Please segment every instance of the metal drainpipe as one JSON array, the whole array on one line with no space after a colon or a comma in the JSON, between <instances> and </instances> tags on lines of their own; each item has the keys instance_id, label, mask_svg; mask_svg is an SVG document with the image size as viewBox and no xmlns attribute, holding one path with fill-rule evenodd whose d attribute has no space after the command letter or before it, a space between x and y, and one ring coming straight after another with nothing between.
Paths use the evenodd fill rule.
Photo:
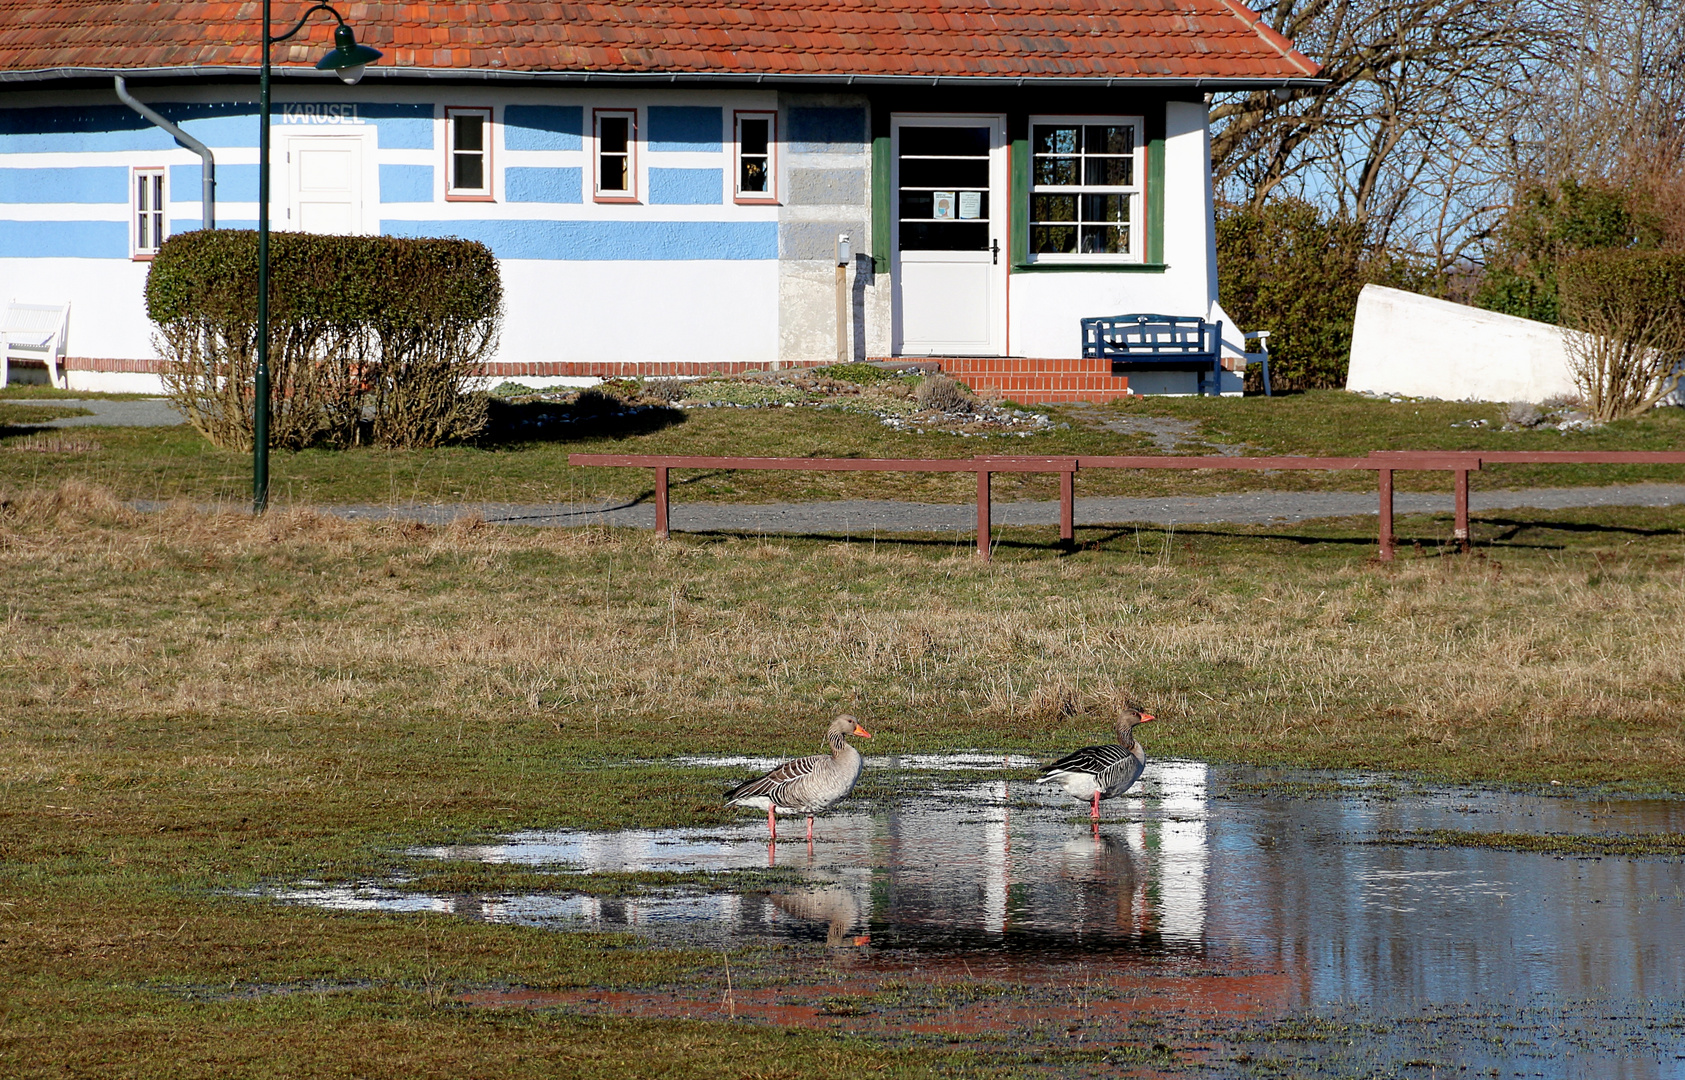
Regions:
<instances>
[{"instance_id":1,"label":"metal drainpipe","mask_svg":"<svg viewBox=\"0 0 1685 1080\"><path fill-rule=\"evenodd\" d=\"M124 77L114 76L115 92L121 101L133 110L169 134L180 144L200 156L203 162L202 175L202 228L215 229L215 166L212 151L200 141L194 138L156 111L136 99L128 92Z\"/></svg>"}]
</instances>

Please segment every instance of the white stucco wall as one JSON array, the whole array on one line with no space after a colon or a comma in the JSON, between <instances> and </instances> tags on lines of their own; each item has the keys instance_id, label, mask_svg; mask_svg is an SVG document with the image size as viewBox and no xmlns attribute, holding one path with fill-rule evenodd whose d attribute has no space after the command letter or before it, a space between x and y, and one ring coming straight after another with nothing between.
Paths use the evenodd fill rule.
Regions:
<instances>
[{"instance_id":1,"label":"white stucco wall","mask_svg":"<svg viewBox=\"0 0 1685 1080\"><path fill-rule=\"evenodd\" d=\"M1035 271L1014 273L1010 280L1009 354L1043 359L1081 357L1080 318L1138 312L1211 318L1217 295L1207 110L1203 103L1174 102L1167 104L1164 170L1163 270ZM1225 340L1233 331L1225 325Z\"/></svg>"},{"instance_id":2,"label":"white stucco wall","mask_svg":"<svg viewBox=\"0 0 1685 1080\"><path fill-rule=\"evenodd\" d=\"M278 89L272 153L272 222L277 231L288 228L289 139L328 135L361 145L360 231L401 235L458 235L487 240L500 259L507 300L504 332L496 361L575 362L671 360L771 363L779 359L778 207L738 205L731 199L733 111L777 108L779 96L771 90L521 89L486 87L343 87L322 85ZM126 169L159 166L168 170L167 229L196 228L200 219L198 158L122 108L108 90L0 93L0 109L70 111L90 118L0 131L0 175L6 195L0 206L0 300L72 305L66 353L81 359L134 361L156 358L143 298L149 262L129 257ZM184 120L217 154L220 225L251 229L256 218L256 126L248 91L212 86L145 87L142 98L171 108L221 107L225 113ZM638 109L637 204L597 203L590 195L588 141L593 108ZM450 201L445 191L446 106L486 106L495 110L489 161L496 201ZM507 111L520 105L571 108L584 133L537 131ZM658 107L676 113L713 111L717 126L698 134L664 134L654 121ZM85 389L131 389L138 376L82 371L71 382ZM713 198L659 191L658 181L712 178ZM310 121L330 105L344 122ZM288 108L301 103L318 112L294 116ZM555 188L531 194L535 181Z\"/></svg>"},{"instance_id":3,"label":"white stucco wall","mask_svg":"<svg viewBox=\"0 0 1685 1080\"><path fill-rule=\"evenodd\" d=\"M769 364L778 359L778 264L771 260L718 261L616 261L502 260L500 265L505 293L506 321L495 360L607 362L630 361L745 361Z\"/></svg>"},{"instance_id":4,"label":"white stucco wall","mask_svg":"<svg viewBox=\"0 0 1685 1080\"><path fill-rule=\"evenodd\" d=\"M1553 397L1575 395L1560 327L1371 284L1362 289L1356 308L1347 390L1457 400L1516 401L1540 402Z\"/></svg>"},{"instance_id":5,"label":"white stucco wall","mask_svg":"<svg viewBox=\"0 0 1685 1080\"><path fill-rule=\"evenodd\" d=\"M148 263L96 258L0 258L0 301L58 305L71 303L65 355L102 358L151 358L157 355L151 344L152 326L145 314L144 291Z\"/></svg>"},{"instance_id":6,"label":"white stucco wall","mask_svg":"<svg viewBox=\"0 0 1685 1080\"><path fill-rule=\"evenodd\" d=\"M838 230L851 232L859 256L869 250L870 160L869 141L804 143L790 120L792 107L865 107L863 98L780 94L765 90L666 90L650 88L345 87L285 86L276 105L357 105L367 119L333 124L276 121L273 178L276 228L286 228L287 138L328 134L362 139L364 229L401 235L464 235L488 240L501 257L509 311L498 361L736 361L823 360L835 355L833 270L830 260L796 250L807 226L828 243ZM591 169L579 138L549 146L510 143L506 112L496 112L492 160L497 203L444 199L445 106L578 106L587 127L594 107L638 107L644 127L652 107L678 105L718 107L724 126L740 108L781 109L781 207L735 205L730 198L729 130L714 147L641 150L639 191L650 192L652 171L724 171L725 188L717 202L629 206L593 203L588 187L561 201L510 201L510 174ZM1013 273L1009 279L1007 352L1016 356L1060 358L1080 356L1080 317L1137 310L1225 319L1225 344L1238 348L1237 330L1219 311L1216 289L1207 110L1199 101L1167 105L1163 165L1163 269ZM73 304L67 353L78 358L139 360L155 357L142 292L149 263L128 259L121 237L131 209L122 201L61 201L50 191L0 207L0 240L0 300ZM133 132L0 136L0 167L42 171L170 167L170 227L191 228L199 221L197 157L144 125ZM243 100L245 108L183 122L217 149L220 223L228 227L251 228L256 215L256 143L248 90L216 86L147 87L148 101L205 106ZM857 261L850 283L854 356L888 354L890 279ZM692 240L624 261L548 252L579 229L664 228ZM0 93L0 108L98 106L132 120L106 90ZM94 259L69 240L94 227L115 232L118 248ZM71 384L111 389L152 377L81 372ZM42 253L37 237L46 231L62 249ZM421 115L392 115L389 107L427 106ZM692 226L713 228L731 254ZM777 251L752 239L777 232Z\"/></svg>"},{"instance_id":7,"label":"white stucco wall","mask_svg":"<svg viewBox=\"0 0 1685 1080\"><path fill-rule=\"evenodd\" d=\"M1010 280L1010 354L1038 358L1074 358L1082 356L1080 318L1140 312L1161 314L1205 316L1210 302L1197 278L1190 288L1189 275L1174 276L1169 273L1061 272L1013 274Z\"/></svg>"}]
</instances>

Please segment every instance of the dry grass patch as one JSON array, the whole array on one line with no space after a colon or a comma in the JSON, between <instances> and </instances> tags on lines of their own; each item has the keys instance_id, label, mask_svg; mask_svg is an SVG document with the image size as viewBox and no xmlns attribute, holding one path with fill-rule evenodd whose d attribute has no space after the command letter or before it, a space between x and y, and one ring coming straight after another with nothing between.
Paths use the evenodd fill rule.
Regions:
<instances>
[{"instance_id":1,"label":"dry grass patch","mask_svg":"<svg viewBox=\"0 0 1685 1080\"><path fill-rule=\"evenodd\" d=\"M471 518L442 529L404 522L356 523L301 510L255 519L174 506L157 515L132 512L96 488L72 485L7 500L0 524L0 569L26 588L9 604L0 671L33 730L265 716L282 725L416 725L457 738L560 736L576 751L608 758L753 745L774 752L806 747L816 721L839 707L880 717L892 746L1047 745L1103 725L1113 700L1132 692L1169 721L1154 732L1157 748L1218 758L1403 767L1485 779L1666 780L1684 763L1677 721L1685 603L1677 538L1607 550L1512 551L1497 560L1422 558L1384 567L1359 558L1312 556L1258 540L1151 539L1137 556L1126 543L1060 560L1043 554L981 567L962 548L694 539L665 544L631 531L497 529ZM345 782L347 763L274 743L235 754L179 753L170 760L183 774L265 771L266 784L307 788ZM19 781L108 759L97 747L24 738L0 769L0 778Z\"/></svg>"}]
</instances>

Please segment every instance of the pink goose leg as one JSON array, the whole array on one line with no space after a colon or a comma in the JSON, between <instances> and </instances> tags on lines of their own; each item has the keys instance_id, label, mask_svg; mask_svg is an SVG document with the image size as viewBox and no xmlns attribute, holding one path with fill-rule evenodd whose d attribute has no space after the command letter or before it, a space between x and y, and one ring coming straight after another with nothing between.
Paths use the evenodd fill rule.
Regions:
<instances>
[{"instance_id":1,"label":"pink goose leg","mask_svg":"<svg viewBox=\"0 0 1685 1080\"><path fill-rule=\"evenodd\" d=\"M1092 797L1091 816L1094 821L1098 822L1100 815L1099 808L1100 794L1097 790Z\"/></svg>"},{"instance_id":2,"label":"pink goose leg","mask_svg":"<svg viewBox=\"0 0 1685 1080\"><path fill-rule=\"evenodd\" d=\"M806 828L807 826L806 837L807 843L811 846L813 839L813 823L814 819L812 815L808 815L806 819Z\"/></svg>"},{"instance_id":3,"label":"pink goose leg","mask_svg":"<svg viewBox=\"0 0 1685 1080\"><path fill-rule=\"evenodd\" d=\"M773 807L769 806L768 812L769 838L776 841L776 824L775 811Z\"/></svg>"}]
</instances>

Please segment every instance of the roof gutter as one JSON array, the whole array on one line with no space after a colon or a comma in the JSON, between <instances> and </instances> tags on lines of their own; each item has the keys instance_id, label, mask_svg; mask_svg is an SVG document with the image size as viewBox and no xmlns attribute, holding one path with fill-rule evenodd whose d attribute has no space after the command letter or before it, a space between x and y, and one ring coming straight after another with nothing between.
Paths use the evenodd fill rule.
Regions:
<instances>
[{"instance_id":1,"label":"roof gutter","mask_svg":"<svg viewBox=\"0 0 1685 1080\"><path fill-rule=\"evenodd\" d=\"M138 100L128 92L124 75L114 75L114 87L117 96L125 105L169 134L181 145L199 155L202 161L202 228L215 229L215 173L214 156L208 147L159 113Z\"/></svg>"},{"instance_id":2,"label":"roof gutter","mask_svg":"<svg viewBox=\"0 0 1685 1080\"><path fill-rule=\"evenodd\" d=\"M798 73L640 72L522 72L499 69L469 69L375 66L366 69L365 78L392 82L433 81L550 84L666 85L683 84L717 86L753 85L826 86L907 86L973 89L991 87L1072 87L1130 89L1172 89L1216 92L1273 89L1314 89L1327 85L1328 79L1304 76L1259 77L1006 75L970 76ZM192 65L188 66L125 69L70 67L0 72L0 85L125 76L149 79L257 78L257 67ZM306 68L275 68L274 76L312 81L332 77L332 73Z\"/></svg>"}]
</instances>

